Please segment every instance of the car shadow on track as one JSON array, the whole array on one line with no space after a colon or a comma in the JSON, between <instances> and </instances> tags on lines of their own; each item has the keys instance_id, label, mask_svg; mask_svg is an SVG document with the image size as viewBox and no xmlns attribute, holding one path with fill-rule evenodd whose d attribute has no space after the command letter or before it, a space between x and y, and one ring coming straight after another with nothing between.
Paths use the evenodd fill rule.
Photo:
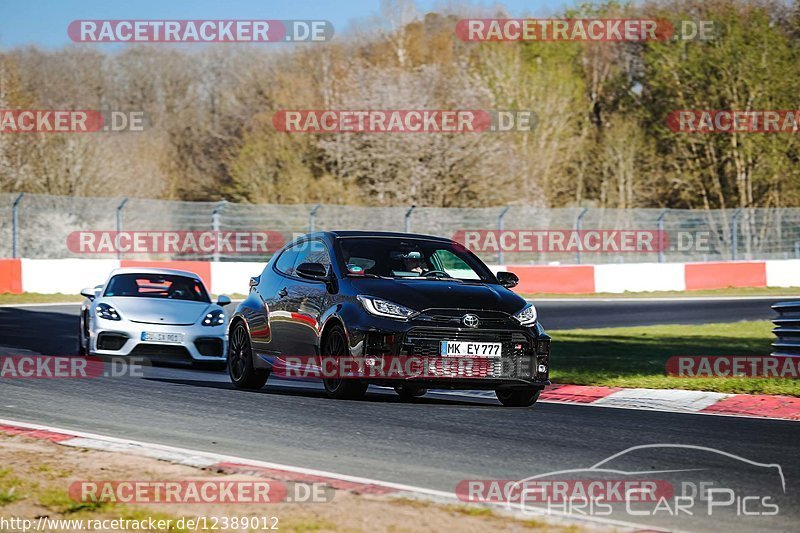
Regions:
<instances>
[{"instance_id":1,"label":"car shadow on track","mask_svg":"<svg viewBox=\"0 0 800 533\"><path fill-rule=\"evenodd\" d=\"M231 390L245 394L275 395L279 396L294 397L323 398L332 402L359 402L370 403L420 405L436 405L482 407L488 406L477 397L475 401L467 401L455 399L432 397L422 397L409 400L404 400L392 392L383 393L370 390L362 399L354 400L336 400L328 398L324 390L311 388L301 388L296 386L277 384L270 385L269 383L262 389L251 391L236 389L230 382L154 377L144 377L145 380L198 387L227 390Z\"/></svg>"},{"instance_id":2,"label":"car shadow on track","mask_svg":"<svg viewBox=\"0 0 800 533\"><path fill-rule=\"evenodd\" d=\"M78 315L34 309L8 308L0 308L0 350L8 355L13 355L32 352L45 355L77 355L77 339L80 321Z\"/></svg>"}]
</instances>

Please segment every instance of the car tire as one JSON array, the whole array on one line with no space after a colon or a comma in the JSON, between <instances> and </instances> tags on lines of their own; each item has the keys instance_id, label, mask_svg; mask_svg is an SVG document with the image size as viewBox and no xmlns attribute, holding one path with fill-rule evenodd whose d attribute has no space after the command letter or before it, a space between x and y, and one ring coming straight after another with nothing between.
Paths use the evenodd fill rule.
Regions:
<instances>
[{"instance_id":1,"label":"car tire","mask_svg":"<svg viewBox=\"0 0 800 533\"><path fill-rule=\"evenodd\" d=\"M410 400L414 398L421 397L427 393L427 389L422 387L416 386L409 386L402 385L394 387L395 392L399 395L401 399L406 400Z\"/></svg>"},{"instance_id":2,"label":"car tire","mask_svg":"<svg viewBox=\"0 0 800 533\"><path fill-rule=\"evenodd\" d=\"M506 407L528 407L533 405L538 399L542 389L535 388L537 389L499 389L495 391L498 400Z\"/></svg>"},{"instance_id":3,"label":"car tire","mask_svg":"<svg viewBox=\"0 0 800 533\"><path fill-rule=\"evenodd\" d=\"M328 396L335 399L358 399L364 396L368 387L368 383L364 383L360 381L352 379L332 378L323 378L323 384ZM326 357L345 357L349 355L346 336L343 328L339 325L334 325L326 334L322 343L322 354Z\"/></svg>"},{"instance_id":4,"label":"car tire","mask_svg":"<svg viewBox=\"0 0 800 533\"><path fill-rule=\"evenodd\" d=\"M230 333L227 362L228 372L232 382L236 388L247 390L257 390L263 387L269 376L269 371L262 369L257 369L253 367L252 351L249 334L243 322L237 321Z\"/></svg>"},{"instance_id":5,"label":"car tire","mask_svg":"<svg viewBox=\"0 0 800 533\"><path fill-rule=\"evenodd\" d=\"M84 323L85 319L85 315L81 313L81 317L79 321L78 344L78 356L88 356L88 346L85 346L85 341L84 337L85 329Z\"/></svg>"}]
</instances>

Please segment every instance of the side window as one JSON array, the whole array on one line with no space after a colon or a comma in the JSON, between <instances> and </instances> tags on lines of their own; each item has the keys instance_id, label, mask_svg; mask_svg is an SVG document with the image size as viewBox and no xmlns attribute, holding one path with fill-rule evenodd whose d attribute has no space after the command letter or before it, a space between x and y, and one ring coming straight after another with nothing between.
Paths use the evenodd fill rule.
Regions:
<instances>
[{"instance_id":1,"label":"side window","mask_svg":"<svg viewBox=\"0 0 800 533\"><path fill-rule=\"evenodd\" d=\"M285 250L278 258L275 264L275 268L282 273L289 275L293 275L294 271L294 267L298 254L299 249L303 244L295 245Z\"/></svg>"},{"instance_id":2,"label":"side window","mask_svg":"<svg viewBox=\"0 0 800 533\"><path fill-rule=\"evenodd\" d=\"M319 263L325 266L327 271L330 272L331 262L330 256L326 247L322 242L313 240L298 245L299 251L295 262L294 267L302 263Z\"/></svg>"},{"instance_id":3,"label":"side window","mask_svg":"<svg viewBox=\"0 0 800 533\"><path fill-rule=\"evenodd\" d=\"M435 260L441 267L445 271L451 276L459 279L476 280L480 279L480 276L466 263L460 258L449 250L439 249L434 252Z\"/></svg>"}]
</instances>

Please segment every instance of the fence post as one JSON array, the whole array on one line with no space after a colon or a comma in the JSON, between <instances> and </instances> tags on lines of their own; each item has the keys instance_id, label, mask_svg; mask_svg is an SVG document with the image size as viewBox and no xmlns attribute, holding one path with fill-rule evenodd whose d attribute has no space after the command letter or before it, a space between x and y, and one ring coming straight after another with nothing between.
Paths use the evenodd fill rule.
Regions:
<instances>
[{"instance_id":1,"label":"fence post","mask_svg":"<svg viewBox=\"0 0 800 533\"><path fill-rule=\"evenodd\" d=\"M308 233L311 233L315 231L315 219L317 211L320 209L321 205L316 203L312 208L309 213L308 220Z\"/></svg>"},{"instance_id":2,"label":"fence post","mask_svg":"<svg viewBox=\"0 0 800 533\"><path fill-rule=\"evenodd\" d=\"M664 219L669 210L664 208L657 218L657 226L659 243L658 258L658 262L661 263L665 262L664 246L665 242L664 237Z\"/></svg>"},{"instance_id":3,"label":"fence post","mask_svg":"<svg viewBox=\"0 0 800 533\"><path fill-rule=\"evenodd\" d=\"M738 253L738 218L743 208L738 208L735 212L732 218L731 223L731 246L732 260L736 261Z\"/></svg>"},{"instance_id":4,"label":"fence post","mask_svg":"<svg viewBox=\"0 0 800 533\"><path fill-rule=\"evenodd\" d=\"M15 199L12 205L12 258L17 258L18 236L18 206L25 193L21 192Z\"/></svg>"},{"instance_id":5,"label":"fence post","mask_svg":"<svg viewBox=\"0 0 800 533\"><path fill-rule=\"evenodd\" d=\"M121 253L119 245L119 240L122 229L121 214L122 210L128 201L126 196L117 207L115 215L116 227L116 231L115 244L117 259L121 259Z\"/></svg>"},{"instance_id":6,"label":"fence post","mask_svg":"<svg viewBox=\"0 0 800 533\"><path fill-rule=\"evenodd\" d=\"M583 208L577 217L575 225L576 230L580 235L581 227L581 223L582 219L588 210L588 208ZM577 264L581 264L581 251L579 247L576 253L576 258Z\"/></svg>"},{"instance_id":7,"label":"fence post","mask_svg":"<svg viewBox=\"0 0 800 533\"><path fill-rule=\"evenodd\" d=\"M410 232L410 217L412 213L415 209L417 205L413 205L406 211L405 216L404 225L405 231L406 233Z\"/></svg>"},{"instance_id":8,"label":"fence post","mask_svg":"<svg viewBox=\"0 0 800 533\"><path fill-rule=\"evenodd\" d=\"M220 218L220 213L227 203L227 201L223 199L215 207L212 212L212 229L214 233L216 242L219 243L219 233L221 225ZM219 262L220 258L219 247L215 244L214 252L212 258L213 262Z\"/></svg>"},{"instance_id":9,"label":"fence post","mask_svg":"<svg viewBox=\"0 0 800 533\"><path fill-rule=\"evenodd\" d=\"M497 223L498 230L501 234L504 229L504 218L506 214L511 207L506 205L498 216ZM504 252L502 246L499 246L498 259L498 264L503 265L504 263ZM502 237L499 234L498 237Z\"/></svg>"}]
</instances>

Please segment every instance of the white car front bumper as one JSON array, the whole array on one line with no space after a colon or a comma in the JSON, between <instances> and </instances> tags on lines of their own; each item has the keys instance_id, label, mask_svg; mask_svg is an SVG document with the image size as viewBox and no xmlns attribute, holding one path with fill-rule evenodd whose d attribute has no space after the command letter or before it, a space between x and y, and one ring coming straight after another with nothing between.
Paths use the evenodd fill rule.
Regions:
<instances>
[{"instance_id":1,"label":"white car front bumper","mask_svg":"<svg viewBox=\"0 0 800 533\"><path fill-rule=\"evenodd\" d=\"M227 348L227 330L226 323L218 326L186 325L169 325L134 322L123 319L116 321L93 317L89 330L89 352L98 355L121 356L139 356L155 360L182 362L222 362L226 360ZM143 340L144 332L153 333L176 334L182 335L180 342L174 342Z\"/></svg>"}]
</instances>

